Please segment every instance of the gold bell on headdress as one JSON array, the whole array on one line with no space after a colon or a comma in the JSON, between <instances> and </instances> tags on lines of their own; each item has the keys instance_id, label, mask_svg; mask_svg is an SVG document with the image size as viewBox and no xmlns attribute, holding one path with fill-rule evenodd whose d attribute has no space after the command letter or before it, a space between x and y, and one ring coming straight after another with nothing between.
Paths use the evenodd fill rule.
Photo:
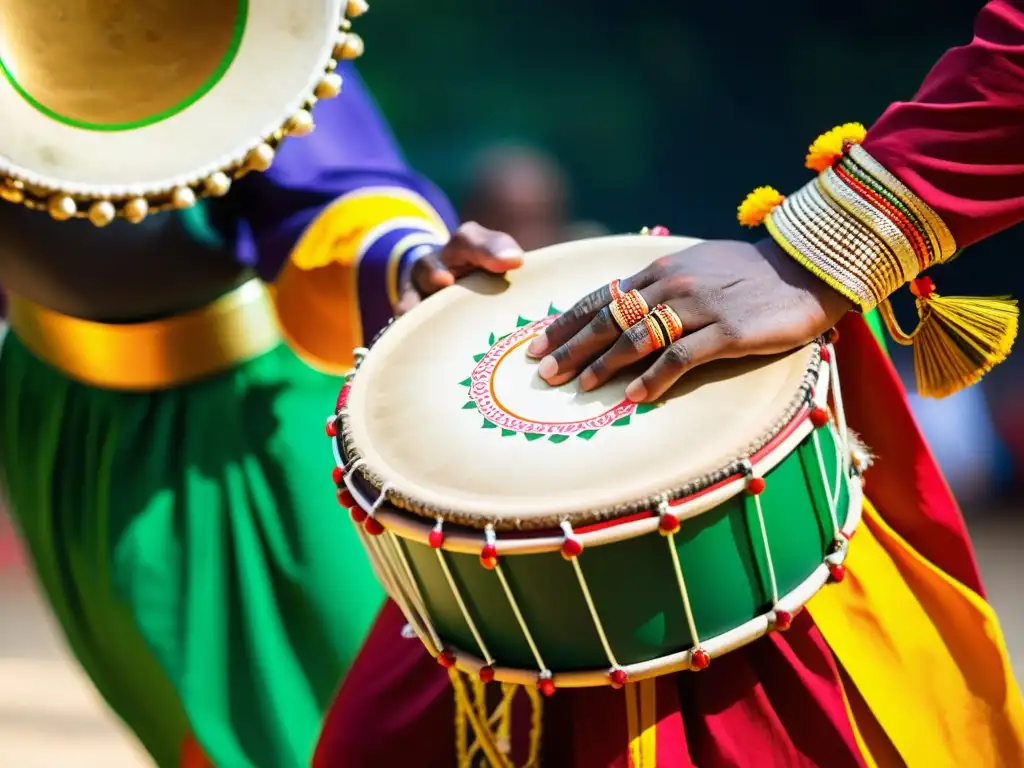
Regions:
<instances>
[{"instance_id":1,"label":"gold bell on headdress","mask_svg":"<svg viewBox=\"0 0 1024 768\"><path fill-rule=\"evenodd\" d=\"M98 227L104 227L110 224L116 216L116 209L112 202L104 200L95 202L91 205L88 213L88 217L91 223Z\"/></svg>"},{"instance_id":2,"label":"gold bell on headdress","mask_svg":"<svg viewBox=\"0 0 1024 768\"><path fill-rule=\"evenodd\" d=\"M48 210L52 218L58 221L65 221L74 217L77 212L77 205L72 197L65 195L55 195L48 200Z\"/></svg>"},{"instance_id":3,"label":"gold bell on headdress","mask_svg":"<svg viewBox=\"0 0 1024 768\"><path fill-rule=\"evenodd\" d=\"M229 192L231 185L231 180L224 172L217 172L208 177L204 182L204 187L207 193L213 197L223 197Z\"/></svg>"},{"instance_id":4,"label":"gold bell on headdress","mask_svg":"<svg viewBox=\"0 0 1024 768\"><path fill-rule=\"evenodd\" d=\"M349 0L347 6L345 14L348 19L356 18L364 14L369 10L369 6L366 0Z\"/></svg>"},{"instance_id":5,"label":"gold bell on headdress","mask_svg":"<svg viewBox=\"0 0 1024 768\"><path fill-rule=\"evenodd\" d=\"M305 136L313 132L315 125L312 115L308 110L302 109L297 112L290 118L286 127L288 135L295 137Z\"/></svg>"},{"instance_id":6,"label":"gold bell on headdress","mask_svg":"<svg viewBox=\"0 0 1024 768\"><path fill-rule=\"evenodd\" d=\"M174 207L179 210L184 210L190 208L196 204L196 197L195 192L189 187L185 186L174 189L171 198L171 202Z\"/></svg>"},{"instance_id":7,"label":"gold bell on headdress","mask_svg":"<svg viewBox=\"0 0 1024 768\"><path fill-rule=\"evenodd\" d=\"M136 224L140 223L148 216L149 210L149 206L148 201L143 198L135 198L128 201L124 207L124 217L131 223Z\"/></svg>"},{"instance_id":8,"label":"gold bell on headdress","mask_svg":"<svg viewBox=\"0 0 1024 768\"><path fill-rule=\"evenodd\" d=\"M326 75L316 87L315 94L318 99L323 99L332 98L340 94L342 87L342 80L341 76L333 72Z\"/></svg>"},{"instance_id":9,"label":"gold bell on headdress","mask_svg":"<svg viewBox=\"0 0 1024 768\"><path fill-rule=\"evenodd\" d=\"M264 143L257 146L250 151L246 159L246 167L251 170L261 172L268 170L272 165L275 155L274 149L269 145Z\"/></svg>"},{"instance_id":10,"label":"gold bell on headdress","mask_svg":"<svg viewBox=\"0 0 1024 768\"><path fill-rule=\"evenodd\" d=\"M364 42L358 34L349 32L347 33L341 33L335 45L333 54L335 59L344 60L353 60L362 56L365 50Z\"/></svg>"},{"instance_id":11,"label":"gold bell on headdress","mask_svg":"<svg viewBox=\"0 0 1024 768\"><path fill-rule=\"evenodd\" d=\"M17 183L12 180L4 180L0 182L0 199L12 203L18 204L23 202L25 198L24 192Z\"/></svg>"}]
</instances>

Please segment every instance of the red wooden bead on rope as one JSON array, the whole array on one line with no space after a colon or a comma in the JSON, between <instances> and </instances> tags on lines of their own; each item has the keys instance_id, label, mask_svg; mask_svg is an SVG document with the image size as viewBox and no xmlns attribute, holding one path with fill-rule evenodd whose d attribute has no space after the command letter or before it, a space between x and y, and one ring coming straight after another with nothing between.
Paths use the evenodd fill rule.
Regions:
<instances>
[{"instance_id":1,"label":"red wooden bead on rope","mask_svg":"<svg viewBox=\"0 0 1024 768\"><path fill-rule=\"evenodd\" d=\"M497 550L495 545L491 543L486 543L481 550L480 559L481 565L488 570L494 570L497 565Z\"/></svg>"},{"instance_id":2,"label":"red wooden bead on rope","mask_svg":"<svg viewBox=\"0 0 1024 768\"><path fill-rule=\"evenodd\" d=\"M668 535L676 533L680 527L680 522L678 518L674 513L666 511L661 514L659 524L659 532L663 535Z\"/></svg>"},{"instance_id":3,"label":"red wooden bead on rope","mask_svg":"<svg viewBox=\"0 0 1024 768\"><path fill-rule=\"evenodd\" d=\"M444 540L444 534L439 525L432 529L428 537L429 546L435 549L439 549L443 546Z\"/></svg>"},{"instance_id":4,"label":"red wooden bead on rope","mask_svg":"<svg viewBox=\"0 0 1024 768\"><path fill-rule=\"evenodd\" d=\"M691 654L691 660L690 665L692 670L700 671L708 668L711 662L711 658L708 652L702 648L696 648Z\"/></svg>"},{"instance_id":5,"label":"red wooden bead on rope","mask_svg":"<svg viewBox=\"0 0 1024 768\"><path fill-rule=\"evenodd\" d=\"M822 361L827 363L831 361L831 353L827 346L822 345L820 352Z\"/></svg>"},{"instance_id":6,"label":"red wooden bead on rope","mask_svg":"<svg viewBox=\"0 0 1024 768\"><path fill-rule=\"evenodd\" d=\"M333 438L337 436L337 431L336 416L329 416L326 422L325 430L326 434L329 438Z\"/></svg>"},{"instance_id":7,"label":"red wooden bead on rope","mask_svg":"<svg viewBox=\"0 0 1024 768\"><path fill-rule=\"evenodd\" d=\"M332 478L335 485L340 485L343 481L344 476L344 472L343 467L335 466L332 471Z\"/></svg>"},{"instance_id":8,"label":"red wooden bead on rope","mask_svg":"<svg viewBox=\"0 0 1024 768\"><path fill-rule=\"evenodd\" d=\"M352 505L349 510L351 519L358 524L364 523L369 517L368 513L358 505Z\"/></svg>"},{"instance_id":9,"label":"red wooden bead on rope","mask_svg":"<svg viewBox=\"0 0 1024 768\"><path fill-rule=\"evenodd\" d=\"M615 668L610 671L609 676L612 687L617 689L620 688L626 684L628 680L628 675L624 669L620 668Z\"/></svg>"},{"instance_id":10,"label":"red wooden bead on rope","mask_svg":"<svg viewBox=\"0 0 1024 768\"><path fill-rule=\"evenodd\" d=\"M440 665L446 669L450 669L455 666L456 660L453 652L449 650L445 649L438 655L437 660Z\"/></svg>"},{"instance_id":11,"label":"red wooden bead on rope","mask_svg":"<svg viewBox=\"0 0 1024 768\"><path fill-rule=\"evenodd\" d=\"M660 225L656 225L650 229L650 236L669 236L670 232L668 228L664 226Z\"/></svg>"},{"instance_id":12,"label":"red wooden bead on rope","mask_svg":"<svg viewBox=\"0 0 1024 768\"><path fill-rule=\"evenodd\" d=\"M786 631L791 627L793 620L793 615L787 611L781 610L775 610L775 628L780 631Z\"/></svg>"},{"instance_id":13,"label":"red wooden bead on rope","mask_svg":"<svg viewBox=\"0 0 1024 768\"><path fill-rule=\"evenodd\" d=\"M489 664L481 668L478 673L479 680L485 684L493 681L495 677L495 671Z\"/></svg>"},{"instance_id":14,"label":"red wooden bead on rope","mask_svg":"<svg viewBox=\"0 0 1024 768\"><path fill-rule=\"evenodd\" d=\"M766 480L762 477L751 477L747 479L746 490L747 494L753 496L759 495L766 489Z\"/></svg>"},{"instance_id":15,"label":"red wooden bead on rope","mask_svg":"<svg viewBox=\"0 0 1024 768\"><path fill-rule=\"evenodd\" d=\"M823 428L829 421L829 415L827 410L821 407L815 407L810 413L810 418L812 425L816 428Z\"/></svg>"},{"instance_id":16,"label":"red wooden bead on rope","mask_svg":"<svg viewBox=\"0 0 1024 768\"><path fill-rule=\"evenodd\" d=\"M346 508L353 508L358 506L351 492L347 488L343 487L337 490L336 495L339 505Z\"/></svg>"},{"instance_id":17,"label":"red wooden bead on rope","mask_svg":"<svg viewBox=\"0 0 1024 768\"><path fill-rule=\"evenodd\" d=\"M384 533L385 529L382 523L381 523L374 517L368 516L364 523L364 528L367 533L372 536L378 536Z\"/></svg>"},{"instance_id":18,"label":"red wooden bead on rope","mask_svg":"<svg viewBox=\"0 0 1024 768\"><path fill-rule=\"evenodd\" d=\"M829 572L832 579L835 583L840 583L845 579L846 573L846 569L844 565L829 564L828 567Z\"/></svg>"},{"instance_id":19,"label":"red wooden bead on rope","mask_svg":"<svg viewBox=\"0 0 1024 768\"><path fill-rule=\"evenodd\" d=\"M583 550L583 545L577 538L566 538L562 545L561 550L562 556L566 559L571 559L580 555Z\"/></svg>"},{"instance_id":20,"label":"red wooden bead on rope","mask_svg":"<svg viewBox=\"0 0 1024 768\"><path fill-rule=\"evenodd\" d=\"M555 694L556 688L551 678L546 677L539 680L537 684L537 688L544 696L549 697L553 696Z\"/></svg>"}]
</instances>

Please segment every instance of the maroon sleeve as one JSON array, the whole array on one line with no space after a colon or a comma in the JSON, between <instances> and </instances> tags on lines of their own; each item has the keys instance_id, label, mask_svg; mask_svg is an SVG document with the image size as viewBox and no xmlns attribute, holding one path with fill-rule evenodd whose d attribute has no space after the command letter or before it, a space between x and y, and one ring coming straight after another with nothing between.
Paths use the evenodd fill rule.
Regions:
<instances>
[{"instance_id":1,"label":"maroon sleeve","mask_svg":"<svg viewBox=\"0 0 1024 768\"><path fill-rule=\"evenodd\" d=\"M949 50L932 69L912 101L892 104L868 132L863 148L934 209L949 227L959 246L963 248L1024 220L1024 0L990 0L977 17L973 39L969 44Z\"/></svg>"}]
</instances>

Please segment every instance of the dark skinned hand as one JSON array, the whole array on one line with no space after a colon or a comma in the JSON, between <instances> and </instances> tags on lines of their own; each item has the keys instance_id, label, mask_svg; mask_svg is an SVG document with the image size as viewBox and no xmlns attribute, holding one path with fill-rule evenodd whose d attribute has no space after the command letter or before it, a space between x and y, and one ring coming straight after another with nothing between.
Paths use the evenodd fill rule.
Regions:
<instances>
[{"instance_id":1,"label":"dark skinned hand","mask_svg":"<svg viewBox=\"0 0 1024 768\"><path fill-rule=\"evenodd\" d=\"M497 274L503 274L522 265L524 252L510 235L485 228L474 222L466 222L454 233L448 243L418 259L409 271L400 288L401 299L396 314L404 314L426 297L453 284L458 279L475 270L480 269Z\"/></svg>"},{"instance_id":2,"label":"dark skinned hand","mask_svg":"<svg viewBox=\"0 0 1024 768\"><path fill-rule=\"evenodd\" d=\"M538 373L549 385L558 386L578 377L581 389L587 391L601 385L620 370L650 356L652 364L626 388L626 397L635 402L651 402L660 397L680 378L695 367L718 359L781 353L806 344L832 327L853 305L786 254L768 238L755 245L731 241L709 241L656 260L646 268L619 283L623 292L637 288L651 308L662 302L678 313L685 331L681 339L655 354L643 322L622 333L610 313L611 293L607 284L584 297L530 344L528 354L541 360Z\"/></svg>"}]
</instances>

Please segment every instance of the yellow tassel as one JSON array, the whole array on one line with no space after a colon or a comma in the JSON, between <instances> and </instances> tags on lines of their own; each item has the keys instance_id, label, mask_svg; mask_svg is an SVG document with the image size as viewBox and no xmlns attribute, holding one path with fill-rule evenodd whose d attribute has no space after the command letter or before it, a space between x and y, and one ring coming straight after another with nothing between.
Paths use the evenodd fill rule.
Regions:
<instances>
[{"instance_id":1,"label":"yellow tassel","mask_svg":"<svg viewBox=\"0 0 1024 768\"><path fill-rule=\"evenodd\" d=\"M919 320L917 328L908 335L898 325L888 300L879 306L883 320L895 341L913 348L915 372L918 391L922 397L941 398L946 397L974 384L1008 356L1018 332L1019 310L1016 300L1008 297L944 297L936 294L933 282L926 277L912 281L911 289L915 296Z\"/></svg>"},{"instance_id":2,"label":"yellow tassel","mask_svg":"<svg viewBox=\"0 0 1024 768\"><path fill-rule=\"evenodd\" d=\"M769 186L761 186L750 192L737 209L737 219L742 226L753 228L760 226L769 213L784 202L785 197L777 190Z\"/></svg>"}]
</instances>

